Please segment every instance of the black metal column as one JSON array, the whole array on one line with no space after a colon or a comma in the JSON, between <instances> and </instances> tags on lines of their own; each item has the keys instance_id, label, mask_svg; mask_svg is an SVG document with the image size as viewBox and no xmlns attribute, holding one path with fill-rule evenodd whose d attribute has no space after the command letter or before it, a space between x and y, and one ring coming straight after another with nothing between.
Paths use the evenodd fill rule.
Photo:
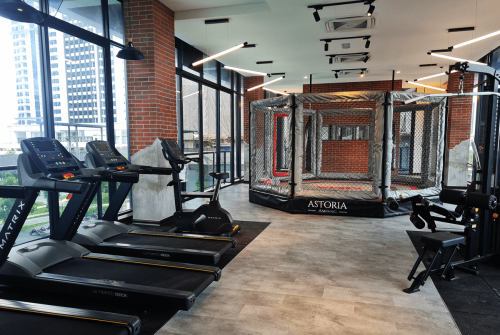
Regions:
<instances>
[{"instance_id":1,"label":"black metal column","mask_svg":"<svg viewBox=\"0 0 500 335\"><path fill-rule=\"evenodd\" d=\"M198 174L199 180L199 191L202 192L204 191L204 165L203 142L203 88L203 84L198 84L199 88L198 101L198 112L199 120L198 124L199 128L199 134L198 138L199 142L199 159L198 166L199 176Z\"/></svg>"},{"instance_id":2,"label":"black metal column","mask_svg":"<svg viewBox=\"0 0 500 335\"><path fill-rule=\"evenodd\" d=\"M291 94L291 118L290 123L291 133L291 150L290 175L291 199L295 198L295 185L296 187L295 178L295 161L296 151L295 153L296 143L295 129L296 121L296 99L295 94ZM312 74L311 76L311 84L312 82Z\"/></svg>"}]
</instances>

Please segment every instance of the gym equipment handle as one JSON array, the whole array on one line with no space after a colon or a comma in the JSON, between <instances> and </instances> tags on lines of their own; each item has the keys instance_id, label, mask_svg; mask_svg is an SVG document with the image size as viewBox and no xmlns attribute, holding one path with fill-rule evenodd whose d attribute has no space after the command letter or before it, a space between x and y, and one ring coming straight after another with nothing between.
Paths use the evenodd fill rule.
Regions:
<instances>
[{"instance_id":1,"label":"gym equipment handle","mask_svg":"<svg viewBox=\"0 0 500 335\"><path fill-rule=\"evenodd\" d=\"M9 185L5 186L1 185L3 186L0 186L0 197L3 198L16 198L21 199L26 197L28 193L26 188L22 186L13 185Z\"/></svg>"},{"instance_id":2,"label":"gym equipment handle","mask_svg":"<svg viewBox=\"0 0 500 335\"><path fill-rule=\"evenodd\" d=\"M494 195L490 195L481 193L479 193L472 192L467 194L466 203L467 207L474 207L479 209L488 210L492 210L496 208L497 206L497 199Z\"/></svg>"}]
</instances>

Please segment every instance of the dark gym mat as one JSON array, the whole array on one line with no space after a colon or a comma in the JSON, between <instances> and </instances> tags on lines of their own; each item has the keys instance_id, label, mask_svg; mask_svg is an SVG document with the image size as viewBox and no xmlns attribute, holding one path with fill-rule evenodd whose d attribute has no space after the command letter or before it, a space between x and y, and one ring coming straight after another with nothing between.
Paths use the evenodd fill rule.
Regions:
<instances>
[{"instance_id":1,"label":"dark gym mat","mask_svg":"<svg viewBox=\"0 0 500 335\"><path fill-rule=\"evenodd\" d=\"M482 263L477 266L481 275L477 276L459 271L455 271L455 275L460 278L455 281L440 280L438 275L432 276L432 280L460 330L465 335L491 335L499 333L500 325L500 266L495 262ZM417 252L421 252L423 245L420 241L420 236L432 233L420 231L406 231ZM428 258L434 256L431 252L427 252L428 256L422 261L427 269L430 264ZM461 255L457 255L454 260L457 261L463 259ZM448 259L450 250L446 252L444 259ZM412 270L409 268L408 273Z\"/></svg>"},{"instance_id":2,"label":"dark gym mat","mask_svg":"<svg viewBox=\"0 0 500 335\"><path fill-rule=\"evenodd\" d=\"M142 323L140 335L153 335L160 329L176 314L178 310L170 309L166 306L160 309L152 309L145 311L141 309L128 306L104 304L102 301L97 302L93 300L82 298L66 298L62 296L28 290L24 290L8 288L0 288L0 298L25 301L77 308L81 308L132 315L138 316ZM265 229L271 222L234 221L241 227L241 232L235 236L239 246L230 250L222 256L217 266L222 269L233 259ZM159 231L165 231L172 227L153 228L150 230ZM224 271L222 271L222 280L224 280ZM139 229L147 229L144 225Z\"/></svg>"}]
</instances>

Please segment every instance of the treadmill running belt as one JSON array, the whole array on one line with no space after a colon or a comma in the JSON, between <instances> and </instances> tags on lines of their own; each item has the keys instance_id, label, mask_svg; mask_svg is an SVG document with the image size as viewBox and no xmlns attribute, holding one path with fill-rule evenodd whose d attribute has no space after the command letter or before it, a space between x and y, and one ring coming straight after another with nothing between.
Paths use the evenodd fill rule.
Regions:
<instances>
[{"instance_id":1,"label":"treadmill running belt","mask_svg":"<svg viewBox=\"0 0 500 335\"><path fill-rule=\"evenodd\" d=\"M111 323L99 322L78 319L67 317L60 317L35 313L13 311L0 309L0 327L2 335L18 335L25 334L48 335L104 335L128 335L129 333L125 327L121 327Z\"/></svg>"},{"instance_id":2,"label":"treadmill running belt","mask_svg":"<svg viewBox=\"0 0 500 335\"><path fill-rule=\"evenodd\" d=\"M44 269L45 273L64 275L100 280L110 280L123 282L125 283L193 292L197 297L215 279L214 275L208 272L151 266L113 261L84 258L76 258L65 261Z\"/></svg>"},{"instance_id":3,"label":"treadmill running belt","mask_svg":"<svg viewBox=\"0 0 500 335\"><path fill-rule=\"evenodd\" d=\"M166 247L176 248L191 249L220 252L221 251L231 247L232 243L227 241L207 240L195 238L188 238L166 237L146 235L136 234L121 234L105 240L105 242L116 243L123 243L139 245L146 245Z\"/></svg>"}]
</instances>

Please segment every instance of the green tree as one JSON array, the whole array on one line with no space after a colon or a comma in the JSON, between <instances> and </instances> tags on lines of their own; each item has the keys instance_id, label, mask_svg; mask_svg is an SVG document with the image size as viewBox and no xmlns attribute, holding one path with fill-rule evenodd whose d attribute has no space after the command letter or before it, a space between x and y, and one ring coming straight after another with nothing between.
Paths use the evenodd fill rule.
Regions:
<instances>
[{"instance_id":1,"label":"green tree","mask_svg":"<svg viewBox=\"0 0 500 335\"><path fill-rule=\"evenodd\" d=\"M6 198L0 198L0 219L1 221L5 221L10 211L14 204L16 199ZM18 183L17 172L7 172L5 173L1 173L0 176L0 185L18 185Z\"/></svg>"},{"instance_id":2,"label":"green tree","mask_svg":"<svg viewBox=\"0 0 500 335\"><path fill-rule=\"evenodd\" d=\"M12 149L9 150L4 154L8 155L12 155L16 154L16 151Z\"/></svg>"}]
</instances>

